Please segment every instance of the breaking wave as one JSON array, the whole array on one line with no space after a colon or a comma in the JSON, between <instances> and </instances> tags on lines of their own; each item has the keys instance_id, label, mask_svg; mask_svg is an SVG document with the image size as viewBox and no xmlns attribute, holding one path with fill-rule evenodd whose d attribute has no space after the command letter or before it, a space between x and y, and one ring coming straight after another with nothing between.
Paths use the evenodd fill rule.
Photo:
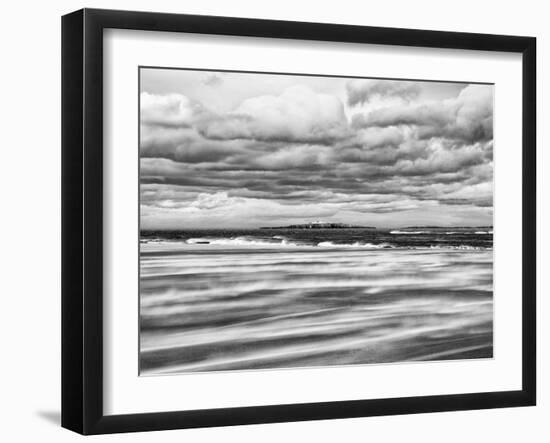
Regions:
<instances>
[{"instance_id":1,"label":"breaking wave","mask_svg":"<svg viewBox=\"0 0 550 443\"><path fill-rule=\"evenodd\" d=\"M492 235L494 230L482 231L481 230L475 231L469 231L465 230L461 231L439 231L437 230L433 231L429 230L411 231L395 230L388 232L393 235L417 235L424 234L447 235L473 235L471 234L480 235Z\"/></svg>"},{"instance_id":2,"label":"breaking wave","mask_svg":"<svg viewBox=\"0 0 550 443\"><path fill-rule=\"evenodd\" d=\"M191 238L186 240L186 244L207 244L216 245L239 246L267 246L271 247L282 246L299 246L295 243L291 242L284 238L273 238L273 240L268 239L264 239L241 237L237 237L235 238Z\"/></svg>"},{"instance_id":3,"label":"breaking wave","mask_svg":"<svg viewBox=\"0 0 550 443\"><path fill-rule=\"evenodd\" d=\"M394 230L389 232L391 233L389 234L400 235L411 235L424 234L431 233L428 231L406 231Z\"/></svg>"},{"instance_id":4,"label":"breaking wave","mask_svg":"<svg viewBox=\"0 0 550 443\"><path fill-rule=\"evenodd\" d=\"M374 249L404 249L408 250L437 249L464 250L483 250L492 249L492 247L470 245L464 244L442 244L404 245L394 244L387 242L375 243L365 242L341 243L330 241L323 241L316 243L298 243L290 241L284 237L276 236L269 239L246 237L224 238L190 238L185 240L185 244L192 245L210 245L236 247L264 247L271 248L288 247L299 248L303 247L308 248L314 247L325 248L341 248Z\"/></svg>"},{"instance_id":5,"label":"breaking wave","mask_svg":"<svg viewBox=\"0 0 550 443\"><path fill-rule=\"evenodd\" d=\"M336 247L343 248L341 247L350 248L368 248L375 249L394 248L395 246L388 243L383 243L377 244L356 242L351 244L340 244L329 241L325 241L317 244L317 246L322 247Z\"/></svg>"},{"instance_id":6,"label":"breaking wave","mask_svg":"<svg viewBox=\"0 0 550 443\"><path fill-rule=\"evenodd\" d=\"M419 227L388 230L344 229L323 230L319 229L280 229L276 232L257 229L253 230L221 229L154 232L146 232L142 234L140 243L156 250L169 248L188 249L243 249L282 249L298 249L304 251L308 249L336 249L353 251L368 250L376 250L443 249L479 250L493 248L492 227L465 227L430 228Z\"/></svg>"}]
</instances>

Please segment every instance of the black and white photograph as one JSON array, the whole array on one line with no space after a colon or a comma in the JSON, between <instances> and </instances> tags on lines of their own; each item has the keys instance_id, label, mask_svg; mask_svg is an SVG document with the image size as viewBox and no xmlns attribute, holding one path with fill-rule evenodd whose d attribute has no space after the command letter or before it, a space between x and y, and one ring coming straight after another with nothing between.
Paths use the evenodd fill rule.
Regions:
<instances>
[{"instance_id":1,"label":"black and white photograph","mask_svg":"<svg viewBox=\"0 0 550 443\"><path fill-rule=\"evenodd\" d=\"M140 375L160 375L192 372L311 367L493 358L493 85L450 82L174 69L141 67L139 72L140 244Z\"/></svg>"},{"instance_id":2,"label":"black and white photograph","mask_svg":"<svg viewBox=\"0 0 550 443\"><path fill-rule=\"evenodd\" d=\"M3 291L0 442L82 443L88 435L93 443L124 443L333 443L338 440L409 443L548 443L550 408L550 323L547 319L550 286L550 167L549 142L550 96L550 27L544 2L483 2L468 0L449 5L433 0L378 2L327 2L220 0L190 2L33 0L4 3L2 32L3 90L2 217Z\"/></svg>"}]
</instances>

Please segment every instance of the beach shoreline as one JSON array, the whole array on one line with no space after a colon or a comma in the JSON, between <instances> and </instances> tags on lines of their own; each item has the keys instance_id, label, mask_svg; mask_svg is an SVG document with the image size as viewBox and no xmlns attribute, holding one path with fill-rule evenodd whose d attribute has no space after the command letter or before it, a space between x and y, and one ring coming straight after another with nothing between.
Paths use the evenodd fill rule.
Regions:
<instances>
[{"instance_id":1,"label":"beach shoreline","mask_svg":"<svg viewBox=\"0 0 550 443\"><path fill-rule=\"evenodd\" d=\"M492 252L491 248L479 249L391 248L298 246L188 243L184 240L150 241L141 244L140 317L140 375L155 375L194 372L308 367L485 358L493 357L493 327Z\"/></svg>"}]
</instances>

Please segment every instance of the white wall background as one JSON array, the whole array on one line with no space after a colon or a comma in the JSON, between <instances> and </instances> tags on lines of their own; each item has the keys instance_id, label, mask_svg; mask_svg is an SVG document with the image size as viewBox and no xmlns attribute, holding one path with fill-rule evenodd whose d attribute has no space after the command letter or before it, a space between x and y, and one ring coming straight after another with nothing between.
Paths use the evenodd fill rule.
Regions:
<instances>
[{"instance_id":1,"label":"white wall background","mask_svg":"<svg viewBox=\"0 0 550 443\"><path fill-rule=\"evenodd\" d=\"M544 122L550 119L550 95L542 80L550 75L550 30L545 2L530 0L508 3L465 0L453 3L440 1L418 0L315 2L311 0L282 0L267 2L248 0L203 0L191 2L120 0L86 2L59 0L51 2L6 2L2 7L0 89L1 143L0 166L0 254L2 282L0 320L0 436L3 441L44 441L67 442L84 438L59 427L60 393L60 16L85 6L89 7L235 16L382 26L537 36L538 45L539 246L539 403L538 407L370 418L119 435L95 437L94 441L168 442L185 440L191 442L366 441L476 442L481 441L514 442L518 441L545 442L550 440L550 384L547 377L550 372L550 351L546 340L550 334L550 322L545 321L550 304L545 298L550 282L546 269L550 264L550 236L539 228L550 220L549 207L542 207L544 196L550 195L549 181L545 179L543 170L550 172L549 156L543 152Z\"/></svg>"}]
</instances>

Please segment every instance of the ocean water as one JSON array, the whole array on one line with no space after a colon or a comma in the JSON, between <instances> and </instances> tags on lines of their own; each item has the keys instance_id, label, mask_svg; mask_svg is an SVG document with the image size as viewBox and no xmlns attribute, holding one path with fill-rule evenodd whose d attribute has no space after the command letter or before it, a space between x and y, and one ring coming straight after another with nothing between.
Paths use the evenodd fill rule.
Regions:
<instances>
[{"instance_id":1,"label":"ocean water","mask_svg":"<svg viewBox=\"0 0 550 443\"><path fill-rule=\"evenodd\" d=\"M408 228L397 230L352 229L325 229L197 230L141 233L140 258L140 374L147 375L194 372L304 367L479 358L491 358L493 354L493 269L492 228Z\"/></svg>"}]
</instances>

